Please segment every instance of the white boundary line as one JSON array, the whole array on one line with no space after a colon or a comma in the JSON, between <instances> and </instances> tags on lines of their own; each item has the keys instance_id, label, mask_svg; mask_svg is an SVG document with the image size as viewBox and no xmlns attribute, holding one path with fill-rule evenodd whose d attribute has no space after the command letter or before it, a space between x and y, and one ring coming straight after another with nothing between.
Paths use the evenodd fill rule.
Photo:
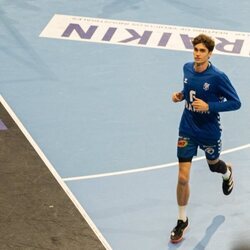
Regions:
<instances>
[{"instance_id":1,"label":"white boundary line","mask_svg":"<svg viewBox=\"0 0 250 250\"><path fill-rule=\"evenodd\" d=\"M107 250L112 250L111 246L109 244L103 236L99 230L88 215L81 205L67 186L47 158L39 147L28 132L10 107L1 95L0 96L0 101L7 111L12 118L23 133L32 146L38 154L48 168L55 178L60 185L71 200L75 206L87 222L96 235L103 245Z\"/></svg>"},{"instance_id":2,"label":"white boundary line","mask_svg":"<svg viewBox=\"0 0 250 250\"><path fill-rule=\"evenodd\" d=\"M72 177L64 178L62 179L66 182L69 181L73 181L90 179L106 177L122 175L149 171L161 169L179 165L178 164L178 162L173 162L171 163L165 164L147 167L134 169L130 170L120 171L108 173L99 174L93 175L82 176L76 177ZM250 148L250 144L246 144L246 145L241 146L226 150L221 152L221 155L230 153L245 149ZM194 161L198 161L203 160L206 158L203 156L201 157L197 157L192 160Z\"/></svg>"}]
</instances>

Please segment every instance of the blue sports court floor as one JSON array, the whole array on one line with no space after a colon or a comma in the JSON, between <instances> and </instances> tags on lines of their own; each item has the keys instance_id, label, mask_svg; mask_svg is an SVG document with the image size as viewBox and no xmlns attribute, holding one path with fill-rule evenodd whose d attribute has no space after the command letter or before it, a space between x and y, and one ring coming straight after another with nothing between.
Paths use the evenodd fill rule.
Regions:
<instances>
[{"instance_id":1,"label":"blue sports court floor","mask_svg":"<svg viewBox=\"0 0 250 250\"><path fill-rule=\"evenodd\" d=\"M23 130L50 170L81 213L89 222L106 249L123 250L164 250L169 249L194 250L228 250L249 239L250 177L250 123L249 78L250 58L249 1L203 1L139 0L47 1L40 2L31 0L15 1L1 0L0 9L0 86L1 102ZM192 52L186 38L200 32L206 32L217 37L218 47L210 61L229 76L242 101L242 107L239 111L221 114L223 130L223 159L232 163L234 167L235 189L228 198L223 195L221 189L221 177L209 172L201 151L193 163L191 181L191 194L188 212L190 226L184 241L176 245L169 244L169 234L176 222L177 210L175 193L177 177L176 143L179 121L184 104L172 104L171 93L182 88L182 67L185 62L192 61Z\"/></svg>"}]
</instances>

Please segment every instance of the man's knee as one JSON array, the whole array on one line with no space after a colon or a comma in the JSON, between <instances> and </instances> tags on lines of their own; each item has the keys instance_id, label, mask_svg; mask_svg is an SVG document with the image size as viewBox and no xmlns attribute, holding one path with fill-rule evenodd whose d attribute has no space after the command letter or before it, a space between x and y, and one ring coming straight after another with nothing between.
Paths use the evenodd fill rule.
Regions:
<instances>
[{"instance_id":1,"label":"man's knee","mask_svg":"<svg viewBox=\"0 0 250 250\"><path fill-rule=\"evenodd\" d=\"M189 181L190 172L191 166L191 161L182 161L184 162L179 161L179 166L178 183L180 185L187 185Z\"/></svg>"},{"instance_id":2,"label":"man's knee","mask_svg":"<svg viewBox=\"0 0 250 250\"><path fill-rule=\"evenodd\" d=\"M189 176L185 174L180 173L178 177L178 184L182 186L188 185L189 181Z\"/></svg>"},{"instance_id":3,"label":"man's knee","mask_svg":"<svg viewBox=\"0 0 250 250\"><path fill-rule=\"evenodd\" d=\"M184 168L185 169L181 169L179 170L178 181L179 185L183 186L188 185L189 180L189 176L190 174L188 170Z\"/></svg>"},{"instance_id":4,"label":"man's knee","mask_svg":"<svg viewBox=\"0 0 250 250\"><path fill-rule=\"evenodd\" d=\"M208 161L208 164L211 171L214 172L225 174L227 170L227 166L225 162L221 160L219 160L215 163L213 163Z\"/></svg>"}]
</instances>

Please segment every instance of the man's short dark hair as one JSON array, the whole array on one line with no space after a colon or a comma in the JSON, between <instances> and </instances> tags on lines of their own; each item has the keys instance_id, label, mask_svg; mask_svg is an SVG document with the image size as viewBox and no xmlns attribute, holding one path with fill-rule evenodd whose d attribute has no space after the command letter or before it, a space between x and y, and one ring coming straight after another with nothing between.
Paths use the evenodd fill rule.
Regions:
<instances>
[{"instance_id":1,"label":"man's short dark hair","mask_svg":"<svg viewBox=\"0 0 250 250\"><path fill-rule=\"evenodd\" d=\"M204 34L201 34L197 36L192 40L193 47L194 46L200 43L204 44L204 46L210 51L208 52L212 52L215 46L215 42L214 41L212 37L211 39L211 37Z\"/></svg>"}]
</instances>

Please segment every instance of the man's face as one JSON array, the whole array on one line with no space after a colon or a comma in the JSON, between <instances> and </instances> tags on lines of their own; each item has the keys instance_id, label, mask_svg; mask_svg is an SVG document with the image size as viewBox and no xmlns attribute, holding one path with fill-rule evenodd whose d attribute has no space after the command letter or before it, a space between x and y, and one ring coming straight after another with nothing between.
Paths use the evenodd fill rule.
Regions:
<instances>
[{"instance_id":1,"label":"man's face","mask_svg":"<svg viewBox=\"0 0 250 250\"><path fill-rule=\"evenodd\" d=\"M207 48L206 48L204 44L200 43L196 45L195 44L193 54L194 56L194 60L196 64L201 65L207 62L209 59L212 53L213 52L209 52Z\"/></svg>"}]
</instances>

